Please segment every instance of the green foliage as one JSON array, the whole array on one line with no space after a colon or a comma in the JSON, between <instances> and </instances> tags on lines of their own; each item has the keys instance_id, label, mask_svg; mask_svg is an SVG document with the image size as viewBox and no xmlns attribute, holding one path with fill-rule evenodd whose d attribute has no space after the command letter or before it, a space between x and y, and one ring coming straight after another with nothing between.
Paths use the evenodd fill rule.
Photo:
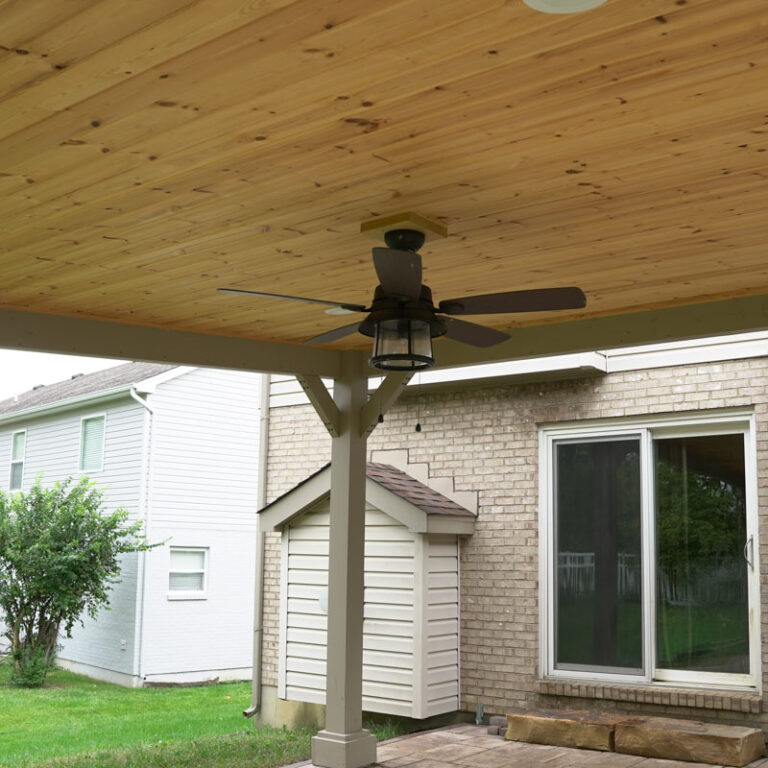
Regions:
<instances>
[{"instance_id":1,"label":"green foliage","mask_svg":"<svg viewBox=\"0 0 768 768\"><path fill-rule=\"evenodd\" d=\"M0 616L4 617L14 668L12 679L24 686L41 685L53 662L60 630L69 637L76 622L85 614L94 617L107 602L111 585L118 581L121 554L145 550L151 547L140 534L141 523L127 524L128 513L124 508L107 515L103 509L103 494L86 477L75 483L71 478L50 488L43 488L39 479L27 493L0 493Z\"/></svg>"},{"instance_id":2,"label":"green foliage","mask_svg":"<svg viewBox=\"0 0 768 768\"><path fill-rule=\"evenodd\" d=\"M52 662L45 648L26 645L15 649L11 651L12 666L9 678L12 685L19 687L40 687L44 683L47 672Z\"/></svg>"},{"instance_id":3,"label":"green foliage","mask_svg":"<svg viewBox=\"0 0 768 768\"><path fill-rule=\"evenodd\" d=\"M743 488L703 471L686 471L672 462L658 461L656 469L656 477L658 504L657 529L660 566L669 573L680 566L693 567L700 571L708 571L721 562L739 558L745 537L745 501Z\"/></svg>"}]
</instances>

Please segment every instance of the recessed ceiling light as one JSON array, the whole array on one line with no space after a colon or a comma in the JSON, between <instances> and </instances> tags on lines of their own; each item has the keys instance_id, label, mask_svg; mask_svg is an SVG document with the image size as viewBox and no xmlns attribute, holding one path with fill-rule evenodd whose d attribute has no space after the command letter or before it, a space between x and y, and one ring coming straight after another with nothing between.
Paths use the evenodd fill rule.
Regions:
<instances>
[{"instance_id":1,"label":"recessed ceiling light","mask_svg":"<svg viewBox=\"0 0 768 768\"><path fill-rule=\"evenodd\" d=\"M524 0L525 4L535 10L546 13L555 14L560 14L575 13L589 10L603 4L607 0Z\"/></svg>"}]
</instances>

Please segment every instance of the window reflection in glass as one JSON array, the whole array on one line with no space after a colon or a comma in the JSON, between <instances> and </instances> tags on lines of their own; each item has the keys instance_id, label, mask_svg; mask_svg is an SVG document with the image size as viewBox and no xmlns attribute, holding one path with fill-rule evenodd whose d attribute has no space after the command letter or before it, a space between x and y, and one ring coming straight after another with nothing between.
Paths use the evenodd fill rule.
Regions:
<instances>
[{"instance_id":1,"label":"window reflection in glass","mask_svg":"<svg viewBox=\"0 0 768 768\"><path fill-rule=\"evenodd\" d=\"M556 491L555 495L556 533L556 667L563 669L595 669L638 673L643 667L642 640L641 511L639 439L628 439L557 444L556 449Z\"/></svg>"},{"instance_id":2,"label":"window reflection in glass","mask_svg":"<svg viewBox=\"0 0 768 768\"><path fill-rule=\"evenodd\" d=\"M749 673L747 565L743 553L746 537L744 452L743 435L735 434L655 440L656 543L657 547L657 662L658 668L731 673Z\"/></svg>"}]
</instances>

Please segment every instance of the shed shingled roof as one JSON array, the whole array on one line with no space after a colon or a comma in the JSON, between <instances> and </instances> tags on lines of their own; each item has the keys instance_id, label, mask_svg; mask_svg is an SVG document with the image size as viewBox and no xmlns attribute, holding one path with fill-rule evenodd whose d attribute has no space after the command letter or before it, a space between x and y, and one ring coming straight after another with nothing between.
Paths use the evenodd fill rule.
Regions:
<instances>
[{"instance_id":1,"label":"shed shingled roof","mask_svg":"<svg viewBox=\"0 0 768 768\"><path fill-rule=\"evenodd\" d=\"M367 477L373 480L423 511L429 515L448 515L475 518L473 513L455 502L404 472L390 465L368 462L366 470Z\"/></svg>"},{"instance_id":2,"label":"shed shingled roof","mask_svg":"<svg viewBox=\"0 0 768 768\"><path fill-rule=\"evenodd\" d=\"M367 478L377 483L422 511L428 515L442 515L475 519L476 515L472 512L404 472L390 465L368 462L366 466L366 474ZM331 463L327 463L317 471L280 496L264 507L259 512L263 512L290 495L297 489L309 482L313 478L329 469Z\"/></svg>"},{"instance_id":3,"label":"shed shingled roof","mask_svg":"<svg viewBox=\"0 0 768 768\"><path fill-rule=\"evenodd\" d=\"M129 386L170 370L178 366L173 365L141 362L131 362L89 374L73 377L67 380L32 389L15 397L0 401L0 417L30 409L65 401L82 396Z\"/></svg>"}]
</instances>

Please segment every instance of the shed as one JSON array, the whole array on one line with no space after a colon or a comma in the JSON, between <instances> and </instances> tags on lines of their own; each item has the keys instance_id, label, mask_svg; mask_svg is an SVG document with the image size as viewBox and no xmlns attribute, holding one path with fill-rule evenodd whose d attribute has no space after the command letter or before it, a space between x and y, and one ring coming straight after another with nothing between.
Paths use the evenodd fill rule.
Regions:
<instances>
[{"instance_id":1,"label":"shed","mask_svg":"<svg viewBox=\"0 0 768 768\"><path fill-rule=\"evenodd\" d=\"M399 469L385 464L367 463L366 479L363 672L363 706L366 711L423 718L459 709L459 589L460 537L473 534L475 514ZM280 632L278 697L293 701L325 704L328 555L330 503L330 468L329 464L261 511L262 526L282 532Z\"/></svg>"}]
</instances>

